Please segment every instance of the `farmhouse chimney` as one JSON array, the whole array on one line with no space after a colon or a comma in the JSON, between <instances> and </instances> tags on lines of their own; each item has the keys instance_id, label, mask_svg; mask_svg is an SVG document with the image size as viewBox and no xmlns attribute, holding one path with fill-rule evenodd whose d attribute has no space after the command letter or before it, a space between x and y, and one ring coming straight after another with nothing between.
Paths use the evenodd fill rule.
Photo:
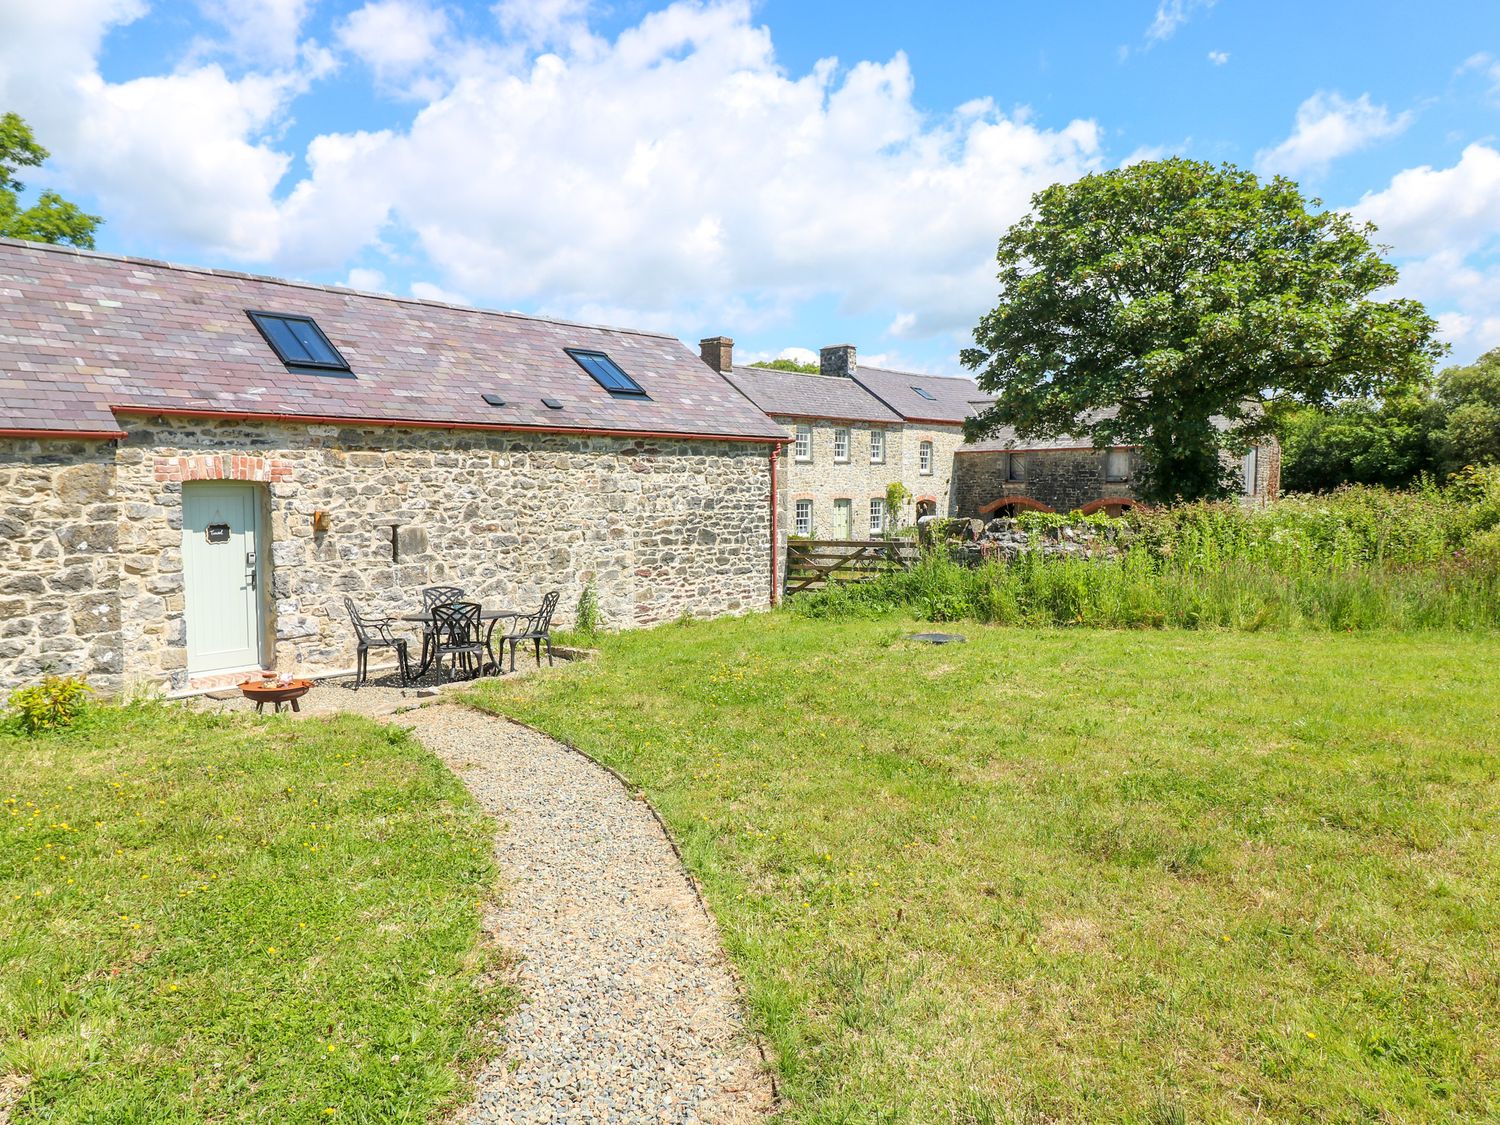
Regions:
<instances>
[{"instance_id":1,"label":"farmhouse chimney","mask_svg":"<svg viewBox=\"0 0 1500 1125\"><path fill-rule=\"evenodd\" d=\"M700 340L700 356L706 364L721 374L727 374L732 371L733 361L732 357L734 341L726 336L718 336Z\"/></svg>"},{"instance_id":2,"label":"farmhouse chimney","mask_svg":"<svg viewBox=\"0 0 1500 1125\"><path fill-rule=\"evenodd\" d=\"M823 347L820 351L820 375L850 378L855 375L857 367L855 346L850 343Z\"/></svg>"}]
</instances>

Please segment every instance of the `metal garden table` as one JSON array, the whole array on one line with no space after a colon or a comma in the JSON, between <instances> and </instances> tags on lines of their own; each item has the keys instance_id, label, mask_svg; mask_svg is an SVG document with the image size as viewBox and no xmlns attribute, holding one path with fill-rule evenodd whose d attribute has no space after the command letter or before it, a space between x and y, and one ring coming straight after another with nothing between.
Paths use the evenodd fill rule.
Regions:
<instances>
[{"instance_id":1,"label":"metal garden table","mask_svg":"<svg viewBox=\"0 0 1500 1125\"><path fill-rule=\"evenodd\" d=\"M423 648L420 666L412 678L419 679L426 674L432 663L436 645L432 644L433 616L430 611L398 616L398 621L423 625ZM491 641L496 625L501 621L528 616L524 612L505 609L482 608L480 614L481 623L488 623L485 635L484 644L489 657L489 664L485 666L503 670L503 663L496 660Z\"/></svg>"}]
</instances>

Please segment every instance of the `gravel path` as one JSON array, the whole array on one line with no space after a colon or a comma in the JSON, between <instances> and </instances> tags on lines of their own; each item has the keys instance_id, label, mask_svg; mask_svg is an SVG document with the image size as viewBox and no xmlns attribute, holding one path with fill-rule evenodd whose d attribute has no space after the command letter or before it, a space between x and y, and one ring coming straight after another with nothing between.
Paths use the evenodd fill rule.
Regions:
<instances>
[{"instance_id":1,"label":"gravel path","mask_svg":"<svg viewBox=\"0 0 1500 1125\"><path fill-rule=\"evenodd\" d=\"M472 1122L662 1123L724 1125L756 1121L774 1105L770 1078L743 1028L736 984L728 969L717 934L655 817L607 771L555 741L517 725L458 706L442 704L404 713L391 720L406 727L451 767L500 826L495 848L509 890L484 924L501 946L520 957L515 979L526 1000L505 1025L502 1055L479 1077L477 1097L462 1118Z\"/></svg>"}]
</instances>

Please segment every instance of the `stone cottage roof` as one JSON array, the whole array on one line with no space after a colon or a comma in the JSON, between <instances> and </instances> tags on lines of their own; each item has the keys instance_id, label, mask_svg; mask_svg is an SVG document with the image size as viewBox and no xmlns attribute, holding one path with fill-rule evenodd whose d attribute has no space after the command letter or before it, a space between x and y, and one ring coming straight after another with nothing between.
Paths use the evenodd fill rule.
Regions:
<instances>
[{"instance_id":1,"label":"stone cottage roof","mask_svg":"<svg viewBox=\"0 0 1500 1125\"><path fill-rule=\"evenodd\" d=\"M827 376L736 365L727 378L764 412L773 415L846 421L897 424L901 418L853 380L840 376Z\"/></svg>"},{"instance_id":2,"label":"stone cottage roof","mask_svg":"<svg viewBox=\"0 0 1500 1125\"><path fill-rule=\"evenodd\" d=\"M596 327L242 274L0 239L0 431L116 436L116 413L198 413L302 420L691 436L762 441L786 440L781 430L676 338L648 332ZM283 365L246 313L251 310L311 317L347 361L353 376L300 373ZM612 396L564 351L565 347L604 351L642 386L649 398ZM505 405L487 404L485 394L497 396Z\"/></svg>"},{"instance_id":3,"label":"stone cottage roof","mask_svg":"<svg viewBox=\"0 0 1500 1125\"><path fill-rule=\"evenodd\" d=\"M853 379L907 421L958 425L981 409L990 401L974 381L967 378L925 375L874 368L861 365L855 371ZM923 396L918 388L930 395L930 399Z\"/></svg>"}]
</instances>

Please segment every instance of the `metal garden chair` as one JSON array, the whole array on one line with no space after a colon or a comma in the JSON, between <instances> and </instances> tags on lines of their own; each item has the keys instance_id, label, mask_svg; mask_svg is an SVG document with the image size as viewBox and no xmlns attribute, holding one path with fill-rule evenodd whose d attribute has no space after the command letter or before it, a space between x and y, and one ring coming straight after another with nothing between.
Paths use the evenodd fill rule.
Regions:
<instances>
[{"instance_id":1,"label":"metal garden chair","mask_svg":"<svg viewBox=\"0 0 1500 1125\"><path fill-rule=\"evenodd\" d=\"M468 673L482 668L488 651L481 633L481 607L478 603L459 602L448 604L439 604L431 607L433 657L436 661L438 685L443 683L444 656L451 658L455 672L461 665Z\"/></svg>"},{"instance_id":2,"label":"metal garden chair","mask_svg":"<svg viewBox=\"0 0 1500 1125\"><path fill-rule=\"evenodd\" d=\"M546 645L549 667L554 663L550 635L551 621L561 594L555 591L546 594L539 609L530 615L516 618L508 635L503 638L502 644L508 644L510 651L510 671L515 672L516 649L519 643L527 640L534 642L537 668L540 668L542 644Z\"/></svg>"},{"instance_id":3,"label":"metal garden chair","mask_svg":"<svg viewBox=\"0 0 1500 1125\"><path fill-rule=\"evenodd\" d=\"M345 596L344 601L354 629L357 641L355 691L366 682L368 671L368 654L371 649L393 648L397 655L401 681L404 687L409 681L408 644L406 639L394 636L391 619L368 617L362 614L351 597Z\"/></svg>"}]
</instances>

